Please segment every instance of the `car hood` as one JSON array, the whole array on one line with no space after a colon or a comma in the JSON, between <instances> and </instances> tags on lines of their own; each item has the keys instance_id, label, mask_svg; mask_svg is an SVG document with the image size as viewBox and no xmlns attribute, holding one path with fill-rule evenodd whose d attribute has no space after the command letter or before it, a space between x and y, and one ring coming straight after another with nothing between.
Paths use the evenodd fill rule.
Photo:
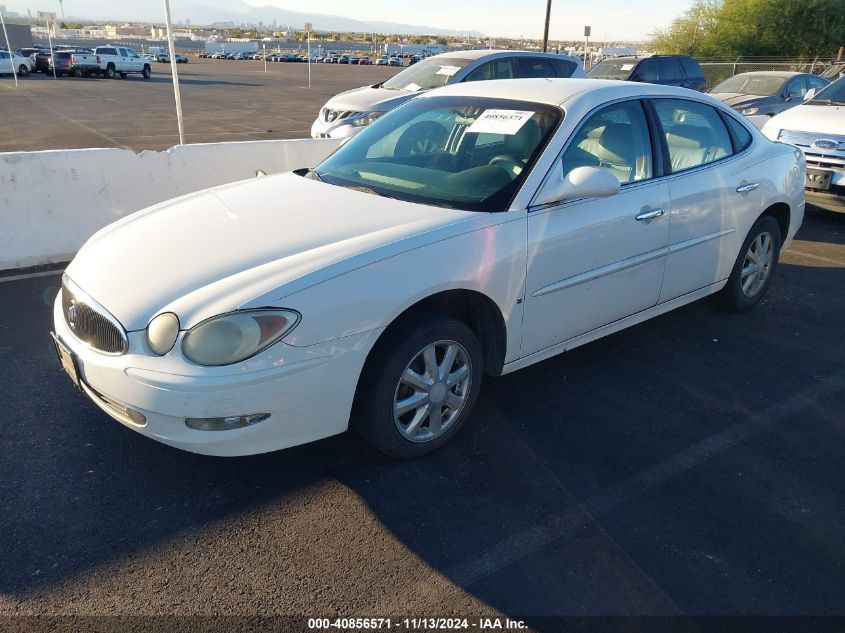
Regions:
<instances>
[{"instance_id":1,"label":"car hood","mask_svg":"<svg viewBox=\"0 0 845 633\"><path fill-rule=\"evenodd\" d=\"M174 311L185 329L210 316L230 311L257 297L275 299L416 246L471 230L484 214L414 204L336 186L290 174L251 180L186 196L131 215L99 231L82 248L65 272L79 287L107 309L130 331L143 329L152 317L163 311Z\"/></svg>"},{"instance_id":2,"label":"car hood","mask_svg":"<svg viewBox=\"0 0 845 633\"><path fill-rule=\"evenodd\" d=\"M325 107L339 110L358 111L388 111L411 99L420 93L393 89L377 88L367 86L338 94L327 102Z\"/></svg>"},{"instance_id":3,"label":"car hood","mask_svg":"<svg viewBox=\"0 0 845 633\"><path fill-rule=\"evenodd\" d=\"M766 129L784 129L823 134L845 135L845 106L817 105L799 105L773 117L766 125Z\"/></svg>"},{"instance_id":4,"label":"car hood","mask_svg":"<svg viewBox=\"0 0 845 633\"><path fill-rule=\"evenodd\" d=\"M748 95L736 93L710 93L711 96L734 108L742 108L769 102L780 101L770 96Z\"/></svg>"}]
</instances>

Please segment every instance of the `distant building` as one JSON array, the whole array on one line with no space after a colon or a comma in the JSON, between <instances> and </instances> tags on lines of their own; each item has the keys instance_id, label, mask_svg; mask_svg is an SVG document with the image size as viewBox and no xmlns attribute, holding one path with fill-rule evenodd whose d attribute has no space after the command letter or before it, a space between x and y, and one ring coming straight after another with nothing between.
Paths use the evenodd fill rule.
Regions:
<instances>
[{"instance_id":1,"label":"distant building","mask_svg":"<svg viewBox=\"0 0 845 633\"><path fill-rule=\"evenodd\" d=\"M31 29L30 25L7 24L6 29L8 33L9 42L6 41L2 30L0 30L0 48L6 48L11 50L15 50L19 48L29 47L33 47L33 41Z\"/></svg>"}]
</instances>

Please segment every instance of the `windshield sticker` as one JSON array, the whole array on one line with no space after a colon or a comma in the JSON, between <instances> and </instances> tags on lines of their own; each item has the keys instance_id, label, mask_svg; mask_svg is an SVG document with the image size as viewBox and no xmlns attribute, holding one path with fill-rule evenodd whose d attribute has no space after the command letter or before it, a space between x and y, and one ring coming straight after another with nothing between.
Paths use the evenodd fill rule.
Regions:
<instances>
[{"instance_id":1,"label":"windshield sticker","mask_svg":"<svg viewBox=\"0 0 845 633\"><path fill-rule=\"evenodd\" d=\"M404 88L404 90L413 92L421 90L421 86L415 83L408 83Z\"/></svg>"},{"instance_id":2,"label":"windshield sticker","mask_svg":"<svg viewBox=\"0 0 845 633\"><path fill-rule=\"evenodd\" d=\"M536 112L530 111L524 111L493 109L486 109L467 130L468 133L488 133L510 135L515 135L521 128Z\"/></svg>"},{"instance_id":3,"label":"windshield sticker","mask_svg":"<svg viewBox=\"0 0 845 633\"><path fill-rule=\"evenodd\" d=\"M626 70L631 70L634 68L634 64L624 64L621 66L621 70L625 71Z\"/></svg>"},{"instance_id":4,"label":"windshield sticker","mask_svg":"<svg viewBox=\"0 0 845 633\"><path fill-rule=\"evenodd\" d=\"M435 73L439 75L444 75L448 77L454 76L457 72L461 70L461 67L457 66L441 66L439 70Z\"/></svg>"}]
</instances>

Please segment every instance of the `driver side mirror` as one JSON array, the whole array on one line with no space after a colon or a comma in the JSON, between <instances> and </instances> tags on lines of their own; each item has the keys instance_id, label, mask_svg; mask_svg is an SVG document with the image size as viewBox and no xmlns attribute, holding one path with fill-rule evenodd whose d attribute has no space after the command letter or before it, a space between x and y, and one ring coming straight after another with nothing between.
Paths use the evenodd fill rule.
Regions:
<instances>
[{"instance_id":1,"label":"driver side mirror","mask_svg":"<svg viewBox=\"0 0 845 633\"><path fill-rule=\"evenodd\" d=\"M808 101L814 98L817 92L817 88L812 88L807 91L807 92L804 97L804 101Z\"/></svg>"},{"instance_id":2,"label":"driver side mirror","mask_svg":"<svg viewBox=\"0 0 845 633\"><path fill-rule=\"evenodd\" d=\"M561 167L560 178L553 177L543 186L535 199L534 204L539 205L574 199L591 198L606 198L617 194L620 190L620 181L611 173L603 169L587 166L578 167L564 175Z\"/></svg>"}]
</instances>

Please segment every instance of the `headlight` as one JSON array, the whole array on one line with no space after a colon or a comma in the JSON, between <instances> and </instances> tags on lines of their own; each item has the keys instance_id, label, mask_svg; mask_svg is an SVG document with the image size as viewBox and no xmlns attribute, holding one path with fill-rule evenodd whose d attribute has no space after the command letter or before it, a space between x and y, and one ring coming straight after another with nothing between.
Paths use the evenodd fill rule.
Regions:
<instances>
[{"instance_id":1,"label":"headlight","mask_svg":"<svg viewBox=\"0 0 845 633\"><path fill-rule=\"evenodd\" d=\"M367 126L371 124L386 112L369 112L367 113L363 113L355 118L351 118L350 121L351 124L357 127Z\"/></svg>"},{"instance_id":2,"label":"headlight","mask_svg":"<svg viewBox=\"0 0 845 633\"><path fill-rule=\"evenodd\" d=\"M760 108L755 106L753 107L745 108L740 110L740 114L744 115L745 116L750 116L758 113L760 109Z\"/></svg>"},{"instance_id":3,"label":"headlight","mask_svg":"<svg viewBox=\"0 0 845 633\"><path fill-rule=\"evenodd\" d=\"M207 366L219 366L237 363L253 356L275 343L294 328L298 323L301 315L290 310L272 309L258 309L235 312L210 318L197 325L186 334L182 343L182 350L186 358L197 364Z\"/></svg>"},{"instance_id":4,"label":"headlight","mask_svg":"<svg viewBox=\"0 0 845 633\"><path fill-rule=\"evenodd\" d=\"M178 317L172 313L162 313L153 318L147 326L147 342L153 352L160 356L167 354L172 348L177 338L180 326Z\"/></svg>"}]
</instances>

